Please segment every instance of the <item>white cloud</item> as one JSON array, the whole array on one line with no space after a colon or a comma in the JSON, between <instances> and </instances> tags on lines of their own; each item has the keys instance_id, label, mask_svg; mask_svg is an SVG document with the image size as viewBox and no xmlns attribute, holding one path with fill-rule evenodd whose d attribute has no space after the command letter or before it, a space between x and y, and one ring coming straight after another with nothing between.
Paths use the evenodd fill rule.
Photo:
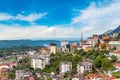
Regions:
<instances>
[{"instance_id":1,"label":"white cloud","mask_svg":"<svg viewBox=\"0 0 120 80\"><path fill-rule=\"evenodd\" d=\"M35 13L32 13L27 16L21 15L23 14L19 14L14 18L17 20L21 20L31 22L33 22L37 20L42 18L42 17L46 15L46 13L37 13L39 14Z\"/></svg>"},{"instance_id":2,"label":"white cloud","mask_svg":"<svg viewBox=\"0 0 120 80\"><path fill-rule=\"evenodd\" d=\"M14 16L7 13L0 13L0 21L11 20L9 19L13 20L17 20L26 21L32 23L37 20L40 19L48 13L32 13L26 16L21 14L17 14L17 16Z\"/></svg>"},{"instance_id":3,"label":"white cloud","mask_svg":"<svg viewBox=\"0 0 120 80\"><path fill-rule=\"evenodd\" d=\"M106 30L113 29L119 25L120 25L120 2L119 0L115 0L117 1L110 4L111 5L103 6L102 5L98 6L97 7L95 3L91 3L91 5L87 8L83 10L79 10L79 14L75 17L72 20L71 24L63 25L57 25L49 27L48 26L34 25L29 26L25 27L20 25L10 25L12 26L6 25L0 25L0 39L4 40L5 39L32 39L49 38L80 38L80 32L83 32L85 37L87 37L93 34L100 34L106 31ZM16 16L12 16L8 14L1 14L0 15L0 20L10 20L8 19L20 20L27 21L31 23L35 23L33 22L41 18L46 15L46 13L40 14L42 13L36 14L38 13L32 13L28 15L27 16L19 14ZM84 26L80 28L73 27L77 25L78 27L78 24L82 24ZM2 15L2 18L1 16Z\"/></svg>"},{"instance_id":4,"label":"white cloud","mask_svg":"<svg viewBox=\"0 0 120 80\"><path fill-rule=\"evenodd\" d=\"M6 13L0 13L0 21L8 20L12 18L14 17Z\"/></svg>"},{"instance_id":5,"label":"white cloud","mask_svg":"<svg viewBox=\"0 0 120 80\"><path fill-rule=\"evenodd\" d=\"M11 27L6 25L0 25L0 38L1 40L5 40L8 39L6 40L15 39L35 39L46 38L50 39L48 38L74 38L79 37L80 34L79 29L75 28L73 28L71 27L72 28L66 27L67 28L63 27L50 26L52 27L45 26L42 26L36 25L25 27L18 25L12 25Z\"/></svg>"},{"instance_id":6,"label":"white cloud","mask_svg":"<svg viewBox=\"0 0 120 80\"><path fill-rule=\"evenodd\" d=\"M109 5L105 6L99 5L101 6L97 6L96 3L91 3L91 5L85 9L83 10L79 10L79 14L75 17L73 18L71 24L74 25L80 23L78 24L83 24L86 25L82 27L84 28L88 27L88 29L91 29L92 27L92 31L90 31L84 34L88 34L90 35L96 33L96 34L100 34L106 31L106 30L113 29L119 25L120 25L120 1L118 0L115 1L112 1L114 2Z\"/></svg>"}]
</instances>

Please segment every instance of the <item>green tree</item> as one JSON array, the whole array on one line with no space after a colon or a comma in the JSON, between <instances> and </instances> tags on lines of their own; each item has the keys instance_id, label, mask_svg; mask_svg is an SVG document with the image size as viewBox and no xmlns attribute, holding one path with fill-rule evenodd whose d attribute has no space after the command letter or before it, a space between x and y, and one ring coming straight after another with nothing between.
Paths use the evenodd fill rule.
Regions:
<instances>
[{"instance_id":1,"label":"green tree","mask_svg":"<svg viewBox=\"0 0 120 80\"><path fill-rule=\"evenodd\" d=\"M101 66L102 60L101 62L101 57L99 56L94 60L94 64L95 66L100 68Z\"/></svg>"},{"instance_id":2,"label":"green tree","mask_svg":"<svg viewBox=\"0 0 120 80\"><path fill-rule=\"evenodd\" d=\"M104 58L103 60L102 58L102 68L105 72L106 71L113 69L113 67L109 59L108 58Z\"/></svg>"}]
</instances>

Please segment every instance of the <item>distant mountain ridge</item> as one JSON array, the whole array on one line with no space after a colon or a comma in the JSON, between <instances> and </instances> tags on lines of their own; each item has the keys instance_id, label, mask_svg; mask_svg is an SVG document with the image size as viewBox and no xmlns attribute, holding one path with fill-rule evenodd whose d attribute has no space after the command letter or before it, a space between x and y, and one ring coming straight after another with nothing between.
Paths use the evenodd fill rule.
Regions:
<instances>
[{"instance_id":1,"label":"distant mountain ridge","mask_svg":"<svg viewBox=\"0 0 120 80\"><path fill-rule=\"evenodd\" d=\"M0 49L3 48L9 48L13 47L26 46L46 46L50 44L51 43L57 43L57 46L60 47L60 42L62 41L56 40L0 40ZM73 40L75 41L70 41L70 43L73 42L79 42L76 40L77 41Z\"/></svg>"},{"instance_id":2,"label":"distant mountain ridge","mask_svg":"<svg viewBox=\"0 0 120 80\"><path fill-rule=\"evenodd\" d=\"M102 34L105 35L103 34L110 35L116 33L120 33L120 24L118 27L113 30L109 30Z\"/></svg>"}]
</instances>

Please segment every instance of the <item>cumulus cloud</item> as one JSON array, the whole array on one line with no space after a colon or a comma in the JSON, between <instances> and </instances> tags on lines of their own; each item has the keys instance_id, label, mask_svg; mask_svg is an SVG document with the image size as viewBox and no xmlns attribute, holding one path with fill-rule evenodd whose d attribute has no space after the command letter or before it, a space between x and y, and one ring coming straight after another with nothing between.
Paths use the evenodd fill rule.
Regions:
<instances>
[{"instance_id":1,"label":"cumulus cloud","mask_svg":"<svg viewBox=\"0 0 120 80\"><path fill-rule=\"evenodd\" d=\"M6 13L0 13L0 21L3 21L8 20L14 17Z\"/></svg>"},{"instance_id":2,"label":"cumulus cloud","mask_svg":"<svg viewBox=\"0 0 120 80\"><path fill-rule=\"evenodd\" d=\"M101 6L103 5L97 6L97 4L95 2L91 3L91 5L85 9L83 10L79 10L79 14L73 18L71 23L66 25L57 25L49 27L44 25L37 25L33 24L30 26L26 26L26 27L19 25L10 25L12 26L6 25L0 25L0 39L4 40L7 39L31 39L50 38L80 38L80 33L83 32L85 37L87 37L93 34L100 34L110 29L114 29L115 28L119 25L120 25L120 1L118 0L114 1L116 2L110 3L112 4L105 6ZM16 16L12 16L8 14L4 13L3 15L1 12L0 17L0 21L5 20L11 20L9 19L20 20L27 21L31 23L32 23L37 20L40 19L46 15L46 13L32 13L26 16L21 14L19 14ZM78 23L81 26L81 23L83 27L76 27L78 28L74 27L77 25L78 26Z\"/></svg>"},{"instance_id":3,"label":"cumulus cloud","mask_svg":"<svg viewBox=\"0 0 120 80\"><path fill-rule=\"evenodd\" d=\"M120 1L118 0L114 1L112 1L114 2L109 5L105 6L100 5L99 7L95 2L92 2L90 6L83 10L79 10L79 14L75 17L73 18L71 24L75 24L74 25L79 23L80 24L84 24L83 28L84 26L86 29L86 26L89 27L90 30L92 27L92 31L85 33L87 34L91 33L90 34L96 33L99 34L106 31L106 30L113 29L119 25L120 25ZM93 28L94 26L94 30Z\"/></svg>"},{"instance_id":4,"label":"cumulus cloud","mask_svg":"<svg viewBox=\"0 0 120 80\"><path fill-rule=\"evenodd\" d=\"M17 20L21 20L31 22L33 22L37 20L42 18L42 17L46 15L46 13L37 13L39 14L35 13L33 13L29 14L28 16L26 16L19 14L14 18Z\"/></svg>"},{"instance_id":5,"label":"cumulus cloud","mask_svg":"<svg viewBox=\"0 0 120 80\"><path fill-rule=\"evenodd\" d=\"M26 21L32 23L37 20L40 19L48 13L32 13L28 15L26 15L26 16L21 14L17 14L17 16L14 16L7 13L0 13L0 21L11 20L17 20Z\"/></svg>"},{"instance_id":6,"label":"cumulus cloud","mask_svg":"<svg viewBox=\"0 0 120 80\"><path fill-rule=\"evenodd\" d=\"M10 27L6 25L0 25L0 39L3 40L10 39L8 40L13 39L35 39L46 38L50 39L48 38L75 38L79 36L80 35L79 31L80 30L76 28L60 27L56 27L52 26L50 27L46 26L32 25L34 26L25 27L18 25L12 25L12 27Z\"/></svg>"}]
</instances>

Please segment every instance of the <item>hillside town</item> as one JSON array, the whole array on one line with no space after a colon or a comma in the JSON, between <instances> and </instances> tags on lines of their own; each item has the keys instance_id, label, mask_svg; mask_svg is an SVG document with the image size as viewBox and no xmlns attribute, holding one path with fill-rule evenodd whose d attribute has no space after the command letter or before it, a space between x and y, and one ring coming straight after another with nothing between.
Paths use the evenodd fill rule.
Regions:
<instances>
[{"instance_id":1,"label":"hillside town","mask_svg":"<svg viewBox=\"0 0 120 80\"><path fill-rule=\"evenodd\" d=\"M50 45L44 46L42 47L37 50L29 50L21 52L11 52L11 54L9 55L1 56L0 59L0 80L120 80L120 33L116 33L108 35L106 34L100 35L94 34L86 39L83 39L83 35L81 32L81 38L79 42L80 43L76 42L71 43L67 40L62 40L61 43L60 47L58 47L57 43L54 42L49 44Z\"/></svg>"}]
</instances>

